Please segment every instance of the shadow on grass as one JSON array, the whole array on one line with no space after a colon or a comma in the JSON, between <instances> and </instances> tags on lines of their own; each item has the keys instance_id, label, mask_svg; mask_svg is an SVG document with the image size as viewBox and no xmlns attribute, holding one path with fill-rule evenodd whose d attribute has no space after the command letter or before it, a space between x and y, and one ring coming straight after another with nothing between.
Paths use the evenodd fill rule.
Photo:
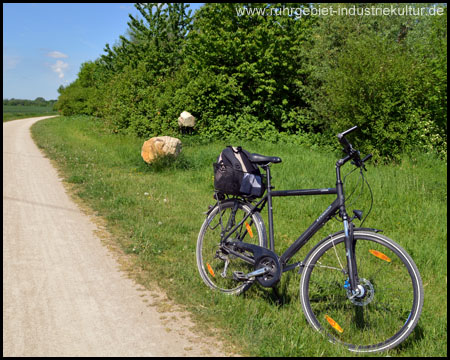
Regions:
<instances>
[{"instance_id":1,"label":"shadow on grass","mask_svg":"<svg viewBox=\"0 0 450 360\"><path fill-rule=\"evenodd\" d=\"M292 289L289 289L289 285L291 277L290 274L285 274L282 279L275 287L269 288L265 288L256 283L252 287L253 289L248 293L244 293L244 296L255 296L266 301L271 304L280 308L286 306L290 305L297 300L298 300L298 296L296 296L292 293Z\"/></svg>"},{"instance_id":2,"label":"shadow on grass","mask_svg":"<svg viewBox=\"0 0 450 360\"><path fill-rule=\"evenodd\" d=\"M394 349L395 350L399 352L403 351L414 346L414 344L424 339L425 335L424 336L424 331L420 324L417 324L417 325L412 332L405 341L400 344L399 346Z\"/></svg>"}]
</instances>

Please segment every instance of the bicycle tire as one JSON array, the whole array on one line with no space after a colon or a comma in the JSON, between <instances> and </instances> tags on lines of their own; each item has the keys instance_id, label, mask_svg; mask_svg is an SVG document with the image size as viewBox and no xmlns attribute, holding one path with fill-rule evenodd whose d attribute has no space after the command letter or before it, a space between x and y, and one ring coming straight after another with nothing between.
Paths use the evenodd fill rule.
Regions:
<instances>
[{"instance_id":1,"label":"bicycle tire","mask_svg":"<svg viewBox=\"0 0 450 360\"><path fill-rule=\"evenodd\" d=\"M233 272L239 272L248 273L254 270L252 265L222 250L220 246L221 242L221 233L227 226L232 213L232 210L236 203L237 209L234 224L238 224L245 216L251 212L251 204L246 203L236 200L225 200L216 205L210 212L204 222L200 230L197 242L196 250L197 266L201 277L205 284L212 289L220 291L225 294L232 295L237 295L243 293L251 286L254 281L238 281L233 278ZM267 238L264 223L259 213L255 212L232 235L230 239L238 239L267 248ZM232 230L231 226L228 230ZM224 264L228 261L228 265Z\"/></svg>"},{"instance_id":2,"label":"bicycle tire","mask_svg":"<svg viewBox=\"0 0 450 360\"><path fill-rule=\"evenodd\" d=\"M384 351L396 347L409 336L417 324L423 307L424 292L419 272L413 260L402 247L390 239L375 232L355 229L354 236L358 275L364 290L364 297L350 299L352 295L349 289L344 239L344 233L337 233L323 240L312 249L306 258L300 285L300 296L302 307L308 322L316 330L326 335L329 341L342 344L351 351L364 353Z\"/></svg>"}]
</instances>

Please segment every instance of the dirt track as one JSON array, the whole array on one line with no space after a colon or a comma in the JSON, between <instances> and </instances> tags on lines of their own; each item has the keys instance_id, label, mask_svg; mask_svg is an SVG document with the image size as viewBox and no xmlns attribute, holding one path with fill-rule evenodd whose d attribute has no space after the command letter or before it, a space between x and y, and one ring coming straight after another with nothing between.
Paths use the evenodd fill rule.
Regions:
<instances>
[{"instance_id":1,"label":"dirt track","mask_svg":"<svg viewBox=\"0 0 450 360\"><path fill-rule=\"evenodd\" d=\"M189 330L192 324L187 317L172 312L166 313L160 312L154 302L163 301L156 293L145 291L125 275L110 252L95 234L97 227L79 209L68 196L56 171L31 139L29 128L35 122L44 118L32 118L3 123L3 356L221 356L225 356L213 341L208 342Z\"/></svg>"}]
</instances>

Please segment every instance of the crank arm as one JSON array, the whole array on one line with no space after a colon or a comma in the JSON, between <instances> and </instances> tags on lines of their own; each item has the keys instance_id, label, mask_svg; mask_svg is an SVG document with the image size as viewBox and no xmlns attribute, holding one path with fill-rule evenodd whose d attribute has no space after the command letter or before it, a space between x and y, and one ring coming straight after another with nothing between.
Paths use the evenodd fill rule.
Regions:
<instances>
[{"instance_id":1,"label":"crank arm","mask_svg":"<svg viewBox=\"0 0 450 360\"><path fill-rule=\"evenodd\" d=\"M270 268L266 267L264 267L256 270L247 274L242 273L237 271L233 273L233 277L237 280L242 281L246 281L250 280L254 277L261 276L267 274L270 270Z\"/></svg>"}]
</instances>

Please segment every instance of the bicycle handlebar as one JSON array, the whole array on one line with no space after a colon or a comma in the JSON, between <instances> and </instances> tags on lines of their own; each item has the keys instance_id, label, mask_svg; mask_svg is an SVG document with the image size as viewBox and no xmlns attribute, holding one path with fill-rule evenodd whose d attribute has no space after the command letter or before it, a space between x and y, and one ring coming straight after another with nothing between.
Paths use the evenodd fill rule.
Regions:
<instances>
[{"instance_id":1,"label":"bicycle handlebar","mask_svg":"<svg viewBox=\"0 0 450 360\"><path fill-rule=\"evenodd\" d=\"M337 135L338 138L340 142L344 147L344 151L347 153L348 153L352 150L352 146L351 145L345 137L347 135L352 132L358 128L359 127L355 126Z\"/></svg>"},{"instance_id":2,"label":"bicycle handlebar","mask_svg":"<svg viewBox=\"0 0 450 360\"><path fill-rule=\"evenodd\" d=\"M337 136L339 139L340 140L344 137L358 128L359 127L355 126L351 128L337 135Z\"/></svg>"},{"instance_id":3,"label":"bicycle handlebar","mask_svg":"<svg viewBox=\"0 0 450 360\"><path fill-rule=\"evenodd\" d=\"M364 160L363 158L362 161L363 163L367 161L372 158L372 154L368 154L365 158L364 156Z\"/></svg>"},{"instance_id":4,"label":"bicycle handlebar","mask_svg":"<svg viewBox=\"0 0 450 360\"><path fill-rule=\"evenodd\" d=\"M346 138L345 136L356 130L358 128L357 126L353 126L353 127L337 135L339 141L344 147L343 151L349 156L348 160L353 159L354 162L353 162L356 166L364 168L366 170L364 166L364 162L368 161L371 157L372 159L372 154L369 154L366 156L361 160L359 151L354 149L353 148L351 144Z\"/></svg>"}]
</instances>

